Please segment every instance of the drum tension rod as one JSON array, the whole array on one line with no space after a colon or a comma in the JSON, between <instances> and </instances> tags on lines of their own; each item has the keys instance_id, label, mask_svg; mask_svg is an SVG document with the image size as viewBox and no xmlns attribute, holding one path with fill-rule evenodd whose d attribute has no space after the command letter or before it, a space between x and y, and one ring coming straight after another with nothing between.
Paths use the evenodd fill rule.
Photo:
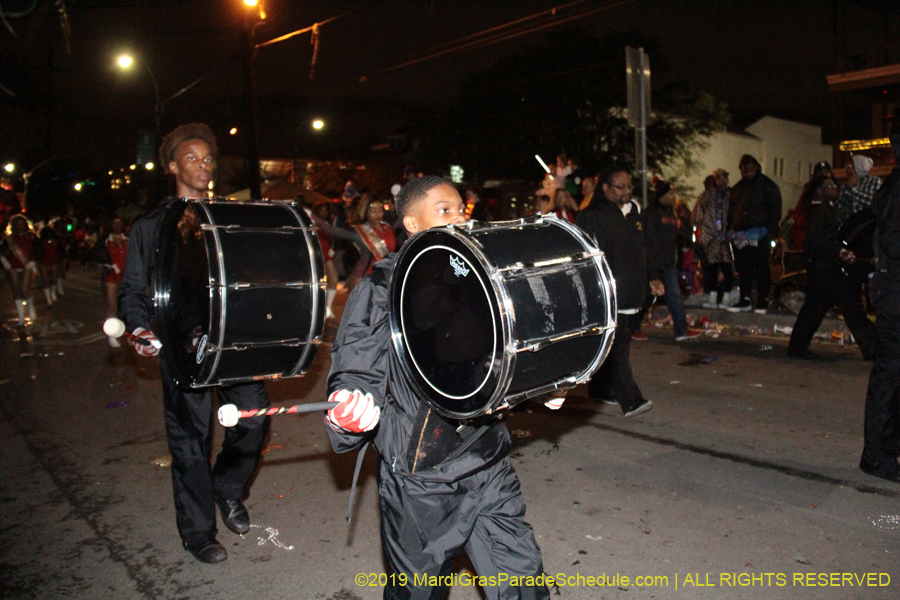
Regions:
<instances>
[{"instance_id":1,"label":"drum tension rod","mask_svg":"<svg viewBox=\"0 0 900 600\"><path fill-rule=\"evenodd\" d=\"M516 349L516 353L527 352L525 351L537 352L555 343L569 339L580 337L600 335L608 330L615 329L615 325L608 325L600 327L592 327L587 329L566 333L553 337L543 338L524 342L520 342L521 346Z\"/></svg>"},{"instance_id":2,"label":"drum tension rod","mask_svg":"<svg viewBox=\"0 0 900 600\"><path fill-rule=\"evenodd\" d=\"M576 263L586 261L602 255L602 253L589 253L583 252L574 255L545 261L539 261L532 263L526 263L518 262L503 268L498 269L498 272L503 273L513 271L519 271L529 269L539 269Z\"/></svg>"}]
</instances>

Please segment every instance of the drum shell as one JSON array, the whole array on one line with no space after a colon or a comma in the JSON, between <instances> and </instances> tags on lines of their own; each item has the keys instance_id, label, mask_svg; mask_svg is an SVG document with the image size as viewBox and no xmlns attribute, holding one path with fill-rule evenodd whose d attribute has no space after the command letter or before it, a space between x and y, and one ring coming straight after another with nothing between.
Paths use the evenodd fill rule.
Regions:
<instances>
[{"instance_id":1,"label":"drum shell","mask_svg":"<svg viewBox=\"0 0 900 600\"><path fill-rule=\"evenodd\" d=\"M187 388L302 375L314 359L324 325L324 267L320 247L308 217L291 203L273 202L194 201L182 200L170 206L161 224L158 242L158 265L153 277L160 338L164 346L162 357L177 386ZM184 212L190 211L197 222L191 244L183 240L178 230L178 222L191 216ZM189 330L197 326L205 336L194 346L196 335ZM205 275L197 273L185 278L183 271L205 271ZM181 305L199 305L193 310L181 311Z\"/></svg>"},{"instance_id":2,"label":"drum shell","mask_svg":"<svg viewBox=\"0 0 900 600\"><path fill-rule=\"evenodd\" d=\"M580 229L560 220L547 217L538 220L432 230L411 238L397 259L391 281L391 313L394 347L410 382L425 402L446 417L462 419L489 413L512 398L528 397L551 390L570 387L589 378L607 355L615 328L615 284L601 254ZM424 311L429 301L438 312L456 311L456 315L443 320L444 333L428 333L421 317L410 314ZM439 336L452 341L462 339L464 359L482 355L481 360L470 360L463 368L451 358ZM479 286L455 282L476 277L490 311L471 308ZM431 285L437 291L434 298L415 299L409 288L420 294ZM458 285L471 287L467 295L456 291ZM457 267L447 266L450 255L456 255ZM492 340L484 339L484 332L492 330ZM458 274L468 269L472 272L460 278ZM437 324L442 318L435 315L431 319Z\"/></svg>"}]
</instances>

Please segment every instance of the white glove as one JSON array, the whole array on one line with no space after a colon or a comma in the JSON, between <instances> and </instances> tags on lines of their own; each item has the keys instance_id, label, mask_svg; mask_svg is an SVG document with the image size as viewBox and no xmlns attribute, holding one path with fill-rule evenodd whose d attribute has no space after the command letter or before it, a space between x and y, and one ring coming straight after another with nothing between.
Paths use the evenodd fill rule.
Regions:
<instances>
[{"instance_id":1,"label":"white glove","mask_svg":"<svg viewBox=\"0 0 900 600\"><path fill-rule=\"evenodd\" d=\"M544 402L545 406L551 410L559 410L562 406L564 402L567 392L565 389L560 391L553 392L545 396L549 399Z\"/></svg>"},{"instance_id":2,"label":"white glove","mask_svg":"<svg viewBox=\"0 0 900 600\"><path fill-rule=\"evenodd\" d=\"M328 401L337 403L336 407L327 412L326 421L331 428L338 432L345 433L361 433L371 431L378 423L380 416L380 408L375 405L373 397L370 393L364 394L358 390L351 392L347 390L338 390L330 395Z\"/></svg>"},{"instance_id":3,"label":"white glove","mask_svg":"<svg viewBox=\"0 0 900 600\"><path fill-rule=\"evenodd\" d=\"M157 337L150 331L140 327L134 330L133 335L135 337L134 344L135 351L140 355L146 357L152 357L159 354L160 343ZM136 340L139 339L145 340L151 344L145 345Z\"/></svg>"}]
</instances>

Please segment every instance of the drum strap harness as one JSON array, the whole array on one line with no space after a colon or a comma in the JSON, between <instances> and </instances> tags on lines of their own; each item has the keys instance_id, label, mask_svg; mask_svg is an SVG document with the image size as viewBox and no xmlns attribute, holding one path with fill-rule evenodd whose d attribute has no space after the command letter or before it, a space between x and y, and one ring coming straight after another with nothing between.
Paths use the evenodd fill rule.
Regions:
<instances>
[{"instance_id":1,"label":"drum strap harness","mask_svg":"<svg viewBox=\"0 0 900 600\"><path fill-rule=\"evenodd\" d=\"M464 453L490 429L496 416L474 421L466 421L455 423L440 416L429 407L424 406L418 412L407 453L407 460L413 474L432 468L446 461L451 461ZM365 442L358 453L348 502L347 521L351 522L357 484L365 454L371 442ZM455 446L451 452L446 451Z\"/></svg>"}]
</instances>

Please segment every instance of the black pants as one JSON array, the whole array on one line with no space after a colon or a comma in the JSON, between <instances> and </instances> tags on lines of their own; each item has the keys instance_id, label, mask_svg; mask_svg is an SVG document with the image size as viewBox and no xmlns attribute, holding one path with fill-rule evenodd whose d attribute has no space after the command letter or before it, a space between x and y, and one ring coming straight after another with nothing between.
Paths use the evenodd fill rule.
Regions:
<instances>
[{"instance_id":1,"label":"black pants","mask_svg":"<svg viewBox=\"0 0 900 600\"><path fill-rule=\"evenodd\" d=\"M529 600L550 599L546 585L515 585L506 577L539 577L543 572L542 558L531 527L525 520L525 504L518 479L508 460L504 459L495 465L457 482L440 483L409 476L401 477L391 472L391 468L384 460L379 461L379 492L381 507L381 538L384 555L390 571L383 594L384 600L444 600L449 588L446 582L435 578L451 576L453 559L465 550L480 577L495 577L498 581L481 586L488 600Z\"/></svg>"},{"instance_id":2,"label":"black pants","mask_svg":"<svg viewBox=\"0 0 900 600\"><path fill-rule=\"evenodd\" d=\"M634 380L633 374L630 363L630 346L631 336L639 322L639 315L620 314L617 317L617 324L615 338L608 356L603 364L588 384L588 392L590 397L596 399L609 397L614 394L624 412L627 412L643 399L641 391Z\"/></svg>"},{"instance_id":3,"label":"black pants","mask_svg":"<svg viewBox=\"0 0 900 600\"><path fill-rule=\"evenodd\" d=\"M767 237L758 241L758 246L747 246L734 250L735 268L738 270L740 291L742 299L752 300L753 283L756 282L757 292L757 306L765 306L771 287L771 272L769 263L771 251L771 240Z\"/></svg>"},{"instance_id":4,"label":"black pants","mask_svg":"<svg viewBox=\"0 0 900 600\"><path fill-rule=\"evenodd\" d=\"M209 464L212 419L214 411L212 390L184 391L176 387L163 365L162 370L164 413L169 449L172 456L172 474L177 528L185 546L207 539L214 538L216 534L215 496L227 499L241 499L248 493L247 485L257 466L269 423L268 416L241 420L237 426L227 429L220 453L211 471ZM242 410L270 407L269 399L263 384L256 382L217 388L221 404L234 404Z\"/></svg>"},{"instance_id":5,"label":"black pants","mask_svg":"<svg viewBox=\"0 0 900 600\"><path fill-rule=\"evenodd\" d=\"M821 266L810 265L807 271L809 284L805 301L797 317L790 340L789 349L796 352L807 348L829 308L835 304L840 308L846 323L864 357L869 359L874 355L875 339L875 328L868 319L862 305L861 285L852 281L841 272L838 264Z\"/></svg>"},{"instance_id":6,"label":"black pants","mask_svg":"<svg viewBox=\"0 0 900 600\"><path fill-rule=\"evenodd\" d=\"M869 382L865 406L864 448L861 461L873 468L879 468L891 471L896 469L896 459L900 453L900 294L891 294L875 302L876 318L875 359Z\"/></svg>"},{"instance_id":7,"label":"black pants","mask_svg":"<svg viewBox=\"0 0 900 600\"><path fill-rule=\"evenodd\" d=\"M720 299L723 292L730 292L733 287L733 271L731 262L720 262L716 263L708 263L704 268L704 290L709 294L718 293ZM718 278L720 271L723 276L723 281L720 285Z\"/></svg>"}]
</instances>

